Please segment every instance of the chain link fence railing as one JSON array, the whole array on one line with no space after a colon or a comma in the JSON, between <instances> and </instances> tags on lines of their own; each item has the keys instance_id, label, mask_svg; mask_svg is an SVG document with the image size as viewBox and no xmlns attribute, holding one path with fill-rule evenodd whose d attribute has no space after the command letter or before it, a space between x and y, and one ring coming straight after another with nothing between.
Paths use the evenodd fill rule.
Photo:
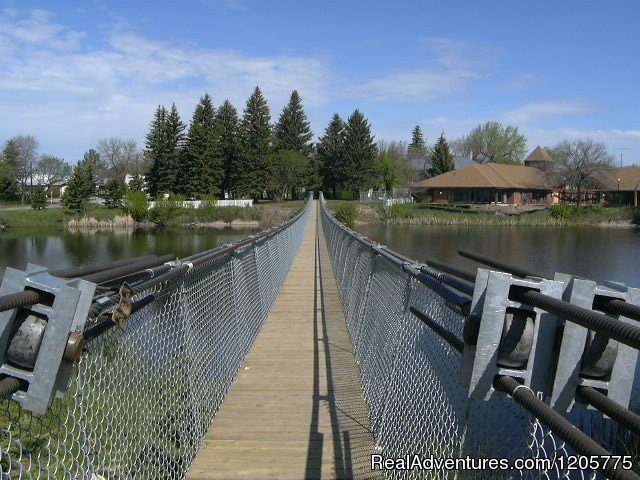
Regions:
<instances>
[{"instance_id":1,"label":"chain link fence railing","mask_svg":"<svg viewBox=\"0 0 640 480\"><path fill-rule=\"evenodd\" d=\"M137 300L154 295L152 303L132 315L124 329L113 328L89 343L81 359L75 366L70 388L63 398L55 399L44 416L32 413L11 400L0 400L0 479L184 479L210 424L261 327L299 249L311 209L309 201L302 214L285 228L206 261L198 260L188 272L138 292Z\"/></svg>"},{"instance_id":2,"label":"chain link fence railing","mask_svg":"<svg viewBox=\"0 0 640 480\"><path fill-rule=\"evenodd\" d=\"M465 316L441 295L402 268L402 262L373 248L366 237L360 236L335 220L322 201L322 221L351 338L362 381L363 391L369 407L371 423L378 451L385 458L404 458L408 455L424 458L507 458L511 467L516 459L556 459L552 468L482 471L475 469L440 470L429 472L417 469L387 471L387 478L522 478L569 479L602 478L600 474L590 470L561 470L559 457L567 458L574 453L565 443L508 396L494 396L488 401L469 399L467 389L459 383L462 354L410 312L410 306L426 315L435 324L462 339ZM628 455L633 436L616 433L615 425L598 412L583 409L567 414L566 418L605 447L622 455Z\"/></svg>"}]
</instances>

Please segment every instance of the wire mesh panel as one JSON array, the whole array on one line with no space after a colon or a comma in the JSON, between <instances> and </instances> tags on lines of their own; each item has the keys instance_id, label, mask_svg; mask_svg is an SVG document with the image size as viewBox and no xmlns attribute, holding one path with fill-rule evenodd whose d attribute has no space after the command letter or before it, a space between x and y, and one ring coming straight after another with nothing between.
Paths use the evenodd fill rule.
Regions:
<instances>
[{"instance_id":1,"label":"wire mesh panel","mask_svg":"<svg viewBox=\"0 0 640 480\"><path fill-rule=\"evenodd\" d=\"M0 400L0 478L105 479L178 479L184 477L236 374L266 318L277 293L281 288L302 240L311 209L309 202L302 216L282 230L193 268L184 275L138 293L138 299L153 294L156 298L150 305L132 315L124 329L114 328L87 344L86 351L76 365L70 388L64 397L53 401L45 415L38 415L22 409L17 402Z\"/></svg>"},{"instance_id":2,"label":"wire mesh panel","mask_svg":"<svg viewBox=\"0 0 640 480\"><path fill-rule=\"evenodd\" d=\"M362 382L363 392L369 407L371 423L378 451L384 458L399 459L415 455L421 458L479 459L487 458L508 460L510 468L516 459L555 458L573 453L556 437L510 398L496 395L489 401L469 400L466 388L460 384L461 354L412 313L409 308L414 307L436 324L461 338L465 317L427 286L394 262L379 253L363 238L341 225L327 213L323 205L322 222L336 276L337 283ZM449 470L393 469L386 472L387 478L597 478L593 472L560 470L557 463L547 468L484 471L465 467ZM579 414L582 419L594 416L589 412Z\"/></svg>"}]
</instances>

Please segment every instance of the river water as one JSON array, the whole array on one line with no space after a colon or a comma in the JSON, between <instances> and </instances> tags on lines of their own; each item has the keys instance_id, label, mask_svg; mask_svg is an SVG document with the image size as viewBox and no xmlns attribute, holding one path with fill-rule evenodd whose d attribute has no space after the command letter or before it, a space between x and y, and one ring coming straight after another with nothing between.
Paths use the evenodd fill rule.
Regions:
<instances>
[{"instance_id":1,"label":"river water","mask_svg":"<svg viewBox=\"0 0 640 480\"><path fill-rule=\"evenodd\" d=\"M586 227L492 227L468 226L390 226L372 224L357 227L360 232L412 258L422 261L429 256L471 270L479 265L456 254L458 248L468 249L515 264L546 276L552 276L555 271L577 274L597 281L612 280L624 282L631 286L640 287L640 230L628 228ZM81 231L77 232L59 231L23 232L16 230L0 233L0 277L7 266L23 269L28 262L53 269L81 265L93 262L118 259L154 253L158 255L171 254L183 257L246 237L257 229L177 229L122 231Z\"/></svg>"},{"instance_id":2,"label":"river water","mask_svg":"<svg viewBox=\"0 0 640 480\"><path fill-rule=\"evenodd\" d=\"M122 231L85 231L71 232L58 230L37 232L12 229L7 232L0 233L0 278L3 274L6 266L23 269L28 262L53 269L77 266L100 261L113 260L152 254L162 255L173 254L179 257L183 257L243 238L258 231L254 228L194 229L177 228L173 229Z\"/></svg>"},{"instance_id":3,"label":"river water","mask_svg":"<svg viewBox=\"0 0 640 480\"><path fill-rule=\"evenodd\" d=\"M478 264L457 255L457 249L465 249L517 265L550 278L556 271L578 275L600 282L607 280L623 282L630 286L640 287L640 229L607 227L534 227L430 226L387 226L379 224L357 226L359 232L388 246L411 258L422 261L429 257L467 269L475 269Z\"/></svg>"}]
</instances>

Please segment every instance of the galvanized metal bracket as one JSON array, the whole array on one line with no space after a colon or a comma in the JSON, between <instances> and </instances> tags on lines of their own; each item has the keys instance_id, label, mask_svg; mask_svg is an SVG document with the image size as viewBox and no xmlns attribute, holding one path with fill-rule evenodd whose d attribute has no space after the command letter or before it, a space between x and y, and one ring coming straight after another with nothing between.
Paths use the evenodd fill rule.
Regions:
<instances>
[{"instance_id":1,"label":"galvanized metal bracket","mask_svg":"<svg viewBox=\"0 0 640 480\"><path fill-rule=\"evenodd\" d=\"M0 296L27 290L34 290L40 293L41 303L0 313L0 374L14 377L23 380L27 387L12 394L12 400L19 402L26 409L43 415L46 411L49 403L55 394L61 398L68 389L73 369L73 364L63 359L70 335L74 334L81 335L84 327L95 291L96 285L81 279L67 280L50 275L47 269L29 263L25 272L7 267L0 288Z\"/></svg>"},{"instance_id":2,"label":"galvanized metal bracket","mask_svg":"<svg viewBox=\"0 0 640 480\"><path fill-rule=\"evenodd\" d=\"M506 375L522 379L523 384L535 392L546 392L553 356L553 348L558 320L555 316L543 310L509 300L510 289L519 287L533 289L554 298L562 298L562 283L558 281L531 277L524 279L514 277L510 274L482 269L478 269L471 306L470 316L481 318L476 346L465 343L462 359L460 378L461 383L468 387L468 393L471 398L487 400L497 393L492 386L495 375Z\"/></svg>"},{"instance_id":3,"label":"galvanized metal bracket","mask_svg":"<svg viewBox=\"0 0 640 480\"><path fill-rule=\"evenodd\" d=\"M570 411L577 407L586 407L575 398L578 386L587 386L595 388L622 406L629 407L638 360L638 350L602 336L594 336L593 332L572 322L566 321L564 327L551 395L551 406L560 412ZM608 282L603 285L597 285L592 281L557 272L554 278L564 283L563 300L586 309L593 309L594 301L598 296L622 300L631 304L640 305L640 289L627 287L620 283ZM618 320L636 326L638 322L619 315Z\"/></svg>"}]
</instances>

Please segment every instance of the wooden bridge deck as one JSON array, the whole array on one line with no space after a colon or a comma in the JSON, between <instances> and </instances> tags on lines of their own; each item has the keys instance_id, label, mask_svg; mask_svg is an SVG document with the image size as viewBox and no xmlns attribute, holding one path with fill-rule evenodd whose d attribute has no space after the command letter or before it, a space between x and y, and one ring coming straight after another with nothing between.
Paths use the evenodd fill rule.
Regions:
<instances>
[{"instance_id":1,"label":"wooden bridge deck","mask_svg":"<svg viewBox=\"0 0 640 480\"><path fill-rule=\"evenodd\" d=\"M191 479L258 479L379 478L370 468L370 454L375 453L366 404L362 396L360 383L330 261L316 206L313 211L299 252L283 287L272 308L270 315L213 422L187 477Z\"/></svg>"}]
</instances>

